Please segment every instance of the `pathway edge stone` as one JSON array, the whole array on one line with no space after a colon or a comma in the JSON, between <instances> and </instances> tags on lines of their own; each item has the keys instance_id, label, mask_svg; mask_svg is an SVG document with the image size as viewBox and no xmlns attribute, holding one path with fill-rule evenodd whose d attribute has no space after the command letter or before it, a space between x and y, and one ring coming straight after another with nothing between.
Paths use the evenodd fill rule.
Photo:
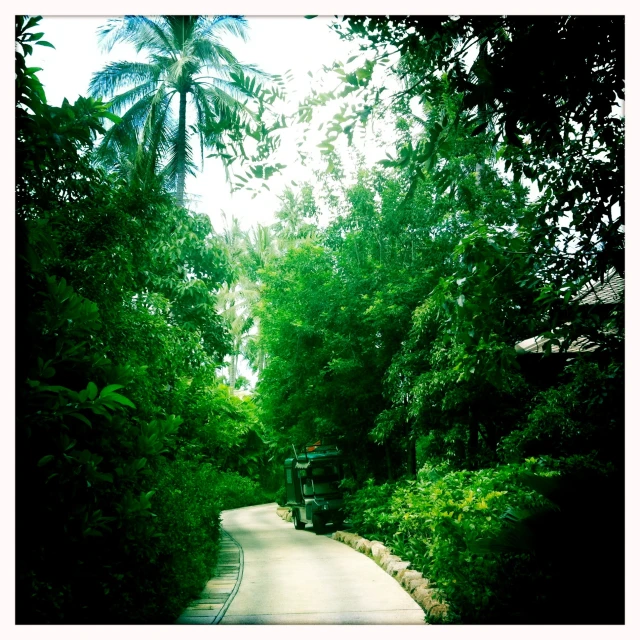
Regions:
<instances>
[{"instance_id":1,"label":"pathway edge stone","mask_svg":"<svg viewBox=\"0 0 640 640\"><path fill-rule=\"evenodd\" d=\"M423 610L433 619L445 619L448 611L448 605L439 598L435 588L430 587L430 581L418 571L409 569L411 563L395 555L379 541L370 541L356 534L337 530L332 536L332 538L349 546L370 558L390 575L396 579L404 589Z\"/></svg>"},{"instance_id":2,"label":"pathway edge stone","mask_svg":"<svg viewBox=\"0 0 640 640\"><path fill-rule=\"evenodd\" d=\"M391 553L390 549L378 541L371 541L357 534L343 531L335 531L331 537L335 540L343 543L370 558L390 575L396 579L403 588L422 609L427 613L430 618L444 620L448 611L448 604L442 601L428 579L423 576L421 572L410 569L410 563ZM278 507L276 511L278 516L287 521L291 520L290 508L285 507Z\"/></svg>"},{"instance_id":3,"label":"pathway edge stone","mask_svg":"<svg viewBox=\"0 0 640 640\"><path fill-rule=\"evenodd\" d=\"M221 541L218 561L214 570L214 576L208 581L197 599L193 599L174 624L219 624L237 593L242 579L244 566L244 555L241 545L225 530L221 528ZM237 560L228 558L230 553L237 554ZM230 551L231 546L235 547L235 552Z\"/></svg>"},{"instance_id":4,"label":"pathway edge stone","mask_svg":"<svg viewBox=\"0 0 640 640\"><path fill-rule=\"evenodd\" d=\"M233 589L213 623L213 624L217 624L221 621L234 598L238 591L242 580L244 567L244 554L241 545L235 540L231 534L223 530L222 530L236 546L239 551L239 566L237 579Z\"/></svg>"}]
</instances>

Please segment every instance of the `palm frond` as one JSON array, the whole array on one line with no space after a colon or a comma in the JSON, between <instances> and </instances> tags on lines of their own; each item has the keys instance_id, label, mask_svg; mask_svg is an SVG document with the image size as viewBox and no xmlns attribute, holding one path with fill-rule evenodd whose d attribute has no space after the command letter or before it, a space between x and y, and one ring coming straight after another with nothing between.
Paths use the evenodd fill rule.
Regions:
<instances>
[{"instance_id":1,"label":"palm frond","mask_svg":"<svg viewBox=\"0 0 640 640\"><path fill-rule=\"evenodd\" d=\"M193 103L196 109L197 119L196 126L206 129L216 122L217 118L217 114L213 109L205 88L198 84L194 84L192 93L193 97Z\"/></svg>"},{"instance_id":2,"label":"palm frond","mask_svg":"<svg viewBox=\"0 0 640 640\"><path fill-rule=\"evenodd\" d=\"M248 25L246 20L243 16L223 15L217 16L201 16L202 19L197 23L197 34L199 38L206 39L214 37L221 32L226 32L232 35L239 37L244 41L247 41L248 31Z\"/></svg>"},{"instance_id":3,"label":"palm frond","mask_svg":"<svg viewBox=\"0 0 640 640\"><path fill-rule=\"evenodd\" d=\"M109 20L104 26L98 29L98 34L103 50L110 51L117 42L132 44L138 52L144 49L154 52L169 52L174 50L170 39L163 29L161 17L135 16L129 15Z\"/></svg>"},{"instance_id":4,"label":"palm frond","mask_svg":"<svg viewBox=\"0 0 640 640\"><path fill-rule=\"evenodd\" d=\"M126 36L127 26L123 17L119 17L117 18L111 18L103 25L99 27L96 31L102 52L109 52L118 41L122 41L121 39Z\"/></svg>"},{"instance_id":5,"label":"palm frond","mask_svg":"<svg viewBox=\"0 0 640 640\"><path fill-rule=\"evenodd\" d=\"M191 43L191 53L206 69L210 69L219 74L224 74L228 75L230 68L236 67L240 64L236 58L230 50L219 42L213 39L206 40L200 39Z\"/></svg>"},{"instance_id":6,"label":"palm frond","mask_svg":"<svg viewBox=\"0 0 640 640\"><path fill-rule=\"evenodd\" d=\"M119 90L134 85L153 83L157 82L161 74L161 70L158 66L146 63L134 62L113 62L106 65L104 69L93 74L89 86L89 91L92 96L97 97L111 98Z\"/></svg>"},{"instance_id":7,"label":"palm frond","mask_svg":"<svg viewBox=\"0 0 640 640\"><path fill-rule=\"evenodd\" d=\"M149 54L149 63L155 65L164 70L172 65L175 61L175 57L162 52L157 52Z\"/></svg>"},{"instance_id":8,"label":"palm frond","mask_svg":"<svg viewBox=\"0 0 640 640\"><path fill-rule=\"evenodd\" d=\"M111 129L116 129L122 126L131 127L140 132L142 131L146 123L154 103L154 94L149 94L131 106L127 111L122 114L120 122L112 126Z\"/></svg>"},{"instance_id":9,"label":"palm frond","mask_svg":"<svg viewBox=\"0 0 640 640\"><path fill-rule=\"evenodd\" d=\"M166 69L166 77L168 82L177 87L185 82L186 79L192 77L194 72L197 72L198 67L189 56L181 56L168 67Z\"/></svg>"},{"instance_id":10,"label":"palm frond","mask_svg":"<svg viewBox=\"0 0 640 640\"><path fill-rule=\"evenodd\" d=\"M100 144L94 152L94 158L100 165L106 168L117 168L122 162L122 157L126 155L130 156L138 144L137 137L137 131L129 124L120 122L118 128L111 127L105 134Z\"/></svg>"},{"instance_id":11,"label":"palm frond","mask_svg":"<svg viewBox=\"0 0 640 640\"><path fill-rule=\"evenodd\" d=\"M173 177L178 177L179 170L178 161L178 152L179 146L182 142L179 137L179 128L177 122L172 129L169 136L166 168L169 174ZM195 175L197 167L193 160L193 151L188 138L184 142L185 166L185 172L191 175Z\"/></svg>"},{"instance_id":12,"label":"palm frond","mask_svg":"<svg viewBox=\"0 0 640 640\"><path fill-rule=\"evenodd\" d=\"M141 134L152 110L154 103L154 94L149 94L131 106L121 117L120 121L109 128L102 140L99 146L98 152L100 157L106 160L110 154L110 150L124 149L133 152L137 147L140 142Z\"/></svg>"},{"instance_id":13,"label":"palm frond","mask_svg":"<svg viewBox=\"0 0 640 640\"><path fill-rule=\"evenodd\" d=\"M157 167L170 148L171 142L171 134L176 125L174 120L171 115L170 107L171 103L171 96L164 93L160 93L154 97L153 103L142 131L141 144L154 159L154 164Z\"/></svg>"},{"instance_id":14,"label":"palm frond","mask_svg":"<svg viewBox=\"0 0 640 640\"><path fill-rule=\"evenodd\" d=\"M265 80L269 80L273 78L272 74L269 73L259 68L258 66L250 64L240 64L239 62L237 67L235 70L243 72L245 76L252 77L260 78Z\"/></svg>"},{"instance_id":15,"label":"palm frond","mask_svg":"<svg viewBox=\"0 0 640 640\"><path fill-rule=\"evenodd\" d=\"M171 15L162 17L168 28L172 42L174 48L179 51L183 51L187 43L192 40L198 22L205 18L202 16Z\"/></svg>"},{"instance_id":16,"label":"palm frond","mask_svg":"<svg viewBox=\"0 0 640 640\"><path fill-rule=\"evenodd\" d=\"M122 93L111 98L109 102L114 112L118 114L123 113L136 103L149 96L153 96L157 92L158 88L155 82L151 82L130 89Z\"/></svg>"},{"instance_id":17,"label":"palm frond","mask_svg":"<svg viewBox=\"0 0 640 640\"><path fill-rule=\"evenodd\" d=\"M212 82L207 86L201 86L202 91L208 101L217 109L225 109L231 112L239 113L249 113L246 103L241 100L245 96L236 86L217 79L212 79Z\"/></svg>"},{"instance_id":18,"label":"palm frond","mask_svg":"<svg viewBox=\"0 0 640 640\"><path fill-rule=\"evenodd\" d=\"M196 112L196 124L195 128L198 133L200 156L200 163L203 168L204 164L204 157L205 137L204 133L209 126L209 123L214 121L214 115L205 99L203 99L201 89L198 85L194 85L193 90L193 102Z\"/></svg>"}]
</instances>

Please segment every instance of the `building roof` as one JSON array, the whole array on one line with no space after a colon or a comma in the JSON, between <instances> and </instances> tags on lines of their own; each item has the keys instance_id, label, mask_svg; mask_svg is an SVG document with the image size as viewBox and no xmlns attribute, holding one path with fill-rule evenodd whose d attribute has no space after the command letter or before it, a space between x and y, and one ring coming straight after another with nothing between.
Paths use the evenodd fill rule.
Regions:
<instances>
[{"instance_id":1,"label":"building roof","mask_svg":"<svg viewBox=\"0 0 640 640\"><path fill-rule=\"evenodd\" d=\"M581 288L581 290L573 297L572 301L577 301L579 305L608 304L620 303L624 292L624 278L619 275L615 270L611 269L606 275L603 281L599 281L591 282Z\"/></svg>"},{"instance_id":2,"label":"building roof","mask_svg":"<svg viewBox=\"0 0 640 640\"><path fill-rule=\"evenodd\" d=\"M523 341L515 345L515 349L518 354L531 353L544 353L545 349L545 345L551 338L534 337ZM569 353L594 351L599 346L589 341L589 339L583 336L572 342L567 351ZM552 344L551 347L551 353L560 353L560 347L556 344Z\"/></svg>"},{"instance_id":3,"label":"building roof","mask_svg":"<svg viewBox=\"0 0 640 640\"><path fill-rule=\"evenodd\" d=\"M612 268L607 273L603 281L593 281L586 284L573 296L572 301L580 305L615 304L622 301L624 290L624 279ZM545 353L545 344L551 339L538 336L521 341L515 345L515 349L518 354L531 353ZM599 346L592 342L585 336L581 336L570 344L566 352L570 353L595 351ZM560 347L556 344L552 344L551 353L560 353Z\"/></svg>"}]
</instances>

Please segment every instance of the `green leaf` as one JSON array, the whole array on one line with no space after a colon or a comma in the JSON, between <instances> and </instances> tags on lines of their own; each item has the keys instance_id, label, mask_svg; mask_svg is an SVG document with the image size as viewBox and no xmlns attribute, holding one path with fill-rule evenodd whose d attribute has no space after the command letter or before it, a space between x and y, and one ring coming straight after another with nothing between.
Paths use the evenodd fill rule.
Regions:
<instances>
[{"instance_id":1,"label":"green leaf","mask_svg":"<svg viewBox=\"0 0 640 640\"><path fill-rule=\"evenodd\" d=\"M45 465L53 459L55 457L52 455L46 455L40 459L37 464L38 467L41 467Z\"/></svg>"},{"instance_id":2,"label":"green leaf","mask_svg":"<svg viewBox=\"0 0 640 640\"><path fill-rule=\"evenodd\" d=\"M103 388L101 392L99 397L102 398L111 394L115 391L124 387L124 385L116 384L112 384Z\"/></svg>"},{"instance_id":3,"label":"green leaf","mask_svg":"<svg viewBox=\"0 0 640 640\"><path fill-rule=\"evenodd\" d=\"M118 393L111 393L108 397L109 399L118 403L136 409L135 405L132 401Z\"/></svg>"},{"instance_id":4,"label":"green leaf","mask_svg":"<svg viewBox=\"0 0 640 640\"><path fill-rule=\"evenodd\" d=\"M39 389L41 390L39 391L47 391L60 393L65 392L69 393L71 390L63 386L55 385L41 385Z\"/></svg>"},{"instance_id":5,"label":"green leaf","mask_svg":"<svg viewBox=\"0 0 640 640\"><path fill-rule=\"evenodd\" d=\"M118 116L108 111L105 111L100 114L100 116L106 118L111 121L117 124L121 122L121 117Z\"/></svg>"},{"instance_id":6,"label":"green leaf","mask_svg":"<svg viewBox=\"0 0 640 640\"><path fill-rule=\"evenodd\" d=\"M88 425L87 426L91 427L92 423L83 415L79 413L75 412L68 414L72 416Z\"/></svg>"},{"instance_id":7,"label":"green leaf","mask_svg":"<svg viewBox=\"0 0 640 640\"><path fill-rule=\"evenodd\" d=\"M41 21L42 17L43 16L32 16L28 21L24 27L24 31L28 31L31 28L37 25Z\"/></svg>"},{"instance_id":8,"label":"green leaf","mask_svg":"<svg viewBox=\"0 0 640 640\"><path fill-rule=\"evenodd\" d=\"M90 400L94 400L96 398L98 390L97 385L93 382L89 382L87 386L87 393Z\"/></svg>"},{"instance_id":9,"label":"green leaf","mask_svg":"<svg viewBox=\"0 0 640 640\"><path fill-rule=\"evenodd\" d=\"M41 40L35 43L35 44L48 47L55 49L55 46L49 42L47 41Z\"/></svg>"}]
</instances>

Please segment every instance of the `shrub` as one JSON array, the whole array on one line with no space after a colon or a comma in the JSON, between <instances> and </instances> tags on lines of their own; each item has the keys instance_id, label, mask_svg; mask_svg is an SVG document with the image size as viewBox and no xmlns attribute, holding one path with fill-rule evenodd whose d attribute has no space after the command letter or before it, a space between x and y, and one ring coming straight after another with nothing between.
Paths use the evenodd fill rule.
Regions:
<instances>
[{"instance_id":1,"label":"shrub","mask_svg":"<svg viewBox=\"0 0 640 640\"><path fill-rule=\"evenodd\" d=\"M215 477L215 490L216 498L222 510L239 508L254 505L267 503L273 501L273 496L268 495L257 482L249 478L242 476L236 472L218 472Z\"/></svg>"},{"instance_id":2,"label":"shrub","mask_svg":"<svg viewBox=\"0 0 640 640\"><path fill-rule=\"evenodd\" d=\"M285 506L287 502L286 488L283 484L277 492L275 496L275 500L277 504L281 507Z\"/></svg>"},{"instance_id":3,"label":"shrub","mask_svg":"<svg viewBox=\"0 0 640 640\"><path fill-rule=\"evenodd\" d=\"M589 526L589 512L586 506L591 496L602 495L618 485L605 484L609 469L590 457L581 456L563 460L535 460L476 471L457 471L440 474L439 468L423 468L417 480L376 486L370 481L346 502L355 530L362 535L379 539L428 577L442 599L450 605L449 622L480 623L590 622L595 619L582 598L572 598L566 587L573 574L586 577L584 549L577 536ZM614 545L619 529L608 527L612 533L605 538Z\"/></svg>"},{"instance_id":4,"label":"shrub","mask_svg":"<svg viewBox=\"0 0 640 640\"><path fill-rule=\"evenodd\" d=\"M211 464L198 464L192 461L183 460L169 461L160 459L156 475L157 491L152 500L158 530L156 540L158 552L157 565L163 578L152 588L153 598L147 597L140 612L140 619L146 622L171 622L175 620L190 600L196 597L213 572L217 559L220 531L220 500L217 486L218 474Z\"/></svg>"}]
</instances>

